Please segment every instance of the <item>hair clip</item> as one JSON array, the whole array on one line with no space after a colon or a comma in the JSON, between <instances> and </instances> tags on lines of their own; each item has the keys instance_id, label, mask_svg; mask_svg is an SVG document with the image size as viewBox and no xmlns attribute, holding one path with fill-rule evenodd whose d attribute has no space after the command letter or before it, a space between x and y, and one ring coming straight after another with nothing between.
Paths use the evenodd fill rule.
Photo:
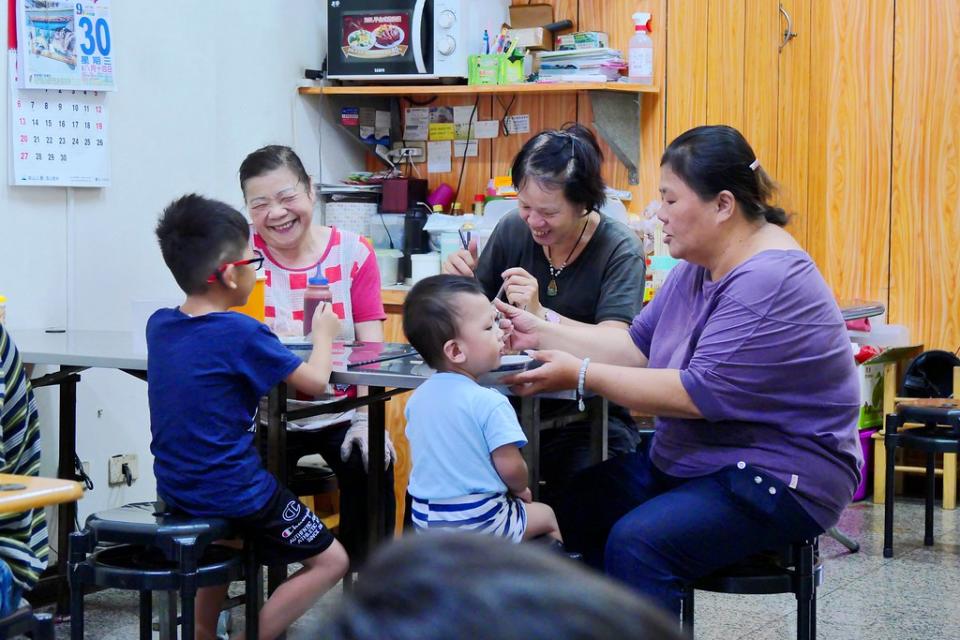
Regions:
<instances>
[{"instance_id":1,"label":"hair clip","mask_svg":"<svg viewBox=\"0 0 960 640\"><path fill-rule=\"evenodd\" d=\"M759 159L755 159L754 161L749 164L749 168L753 171L755 172L760 166L760 164Z\"/></svg>"}]
</instances>

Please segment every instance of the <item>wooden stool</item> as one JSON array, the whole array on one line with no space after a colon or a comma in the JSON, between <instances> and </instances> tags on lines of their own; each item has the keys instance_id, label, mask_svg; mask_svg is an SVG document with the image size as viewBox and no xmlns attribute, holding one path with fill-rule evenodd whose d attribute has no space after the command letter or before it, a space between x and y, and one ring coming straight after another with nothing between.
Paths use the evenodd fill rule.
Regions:
<instances>
[{"instance_id":1,"label":"wooden stool","mask_svg":"<svg viewBox=\"0 0 960 640\"><path fill-rule=\"evenodd\" d=\"M885 429L873 434L874 446L874 461L873 472L874 476L873 499L874 504L884 504L887 486L886 465L887 453L884 444ZM944 453L942 468L935 470L936 475L941 476L943 484L942 499L942 508L946 510L956 509L957 473L957 453ZM895 412L897 404L908 405L920 399L897 397L897 363L889 363L885 365L884 378L884 403L883 412L885 417ZM895 465L894 471L916 474L926 474L926 466ZM954 399L960 392L960 367L954 369L953 383ZM916 427L921 425L911 425Z\"/></svg>"}]
</instances>

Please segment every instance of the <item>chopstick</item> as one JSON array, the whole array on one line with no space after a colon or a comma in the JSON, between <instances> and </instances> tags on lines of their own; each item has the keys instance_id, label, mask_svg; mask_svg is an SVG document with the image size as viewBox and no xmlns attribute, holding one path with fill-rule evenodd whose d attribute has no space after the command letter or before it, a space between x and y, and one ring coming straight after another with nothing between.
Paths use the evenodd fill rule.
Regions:
<instances>
[{"instance_id":1,"label":"chopstick","mask_svg":"<svg viewBox=\"0 0 960 640\"><path fill-rule=\"evenodd\" d=\"M495 301L501 297L505 290L506 284L506 280L503 280L502 284L496 294L491 301L491 305ZM498 321L502 318L503 315L501 311L498 309L494 318ZM497 307L494 305L495 309Z\"/></svg>"}]
</instances>

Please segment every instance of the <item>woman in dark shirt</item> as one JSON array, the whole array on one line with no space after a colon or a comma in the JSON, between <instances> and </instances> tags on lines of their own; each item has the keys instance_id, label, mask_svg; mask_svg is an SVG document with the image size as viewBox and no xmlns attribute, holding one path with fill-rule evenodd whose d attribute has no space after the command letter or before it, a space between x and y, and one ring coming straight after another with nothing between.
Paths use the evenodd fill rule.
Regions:
<instances>
[{"instance_id":1,"label":"woman in dark shirt","mask_svg":"<svg viewBox=\"0 0 960 640\"><path fill-rule=\"evenodd\" d=\"M642 305L644 281L644 259L641 244L629 228L598 212L605 200L604 185L600 172L603 157L594 135L586 128L576 124L557 130L546 130L529 139L515 158L511 174L518 191L518 210L500 221L478 259L475 245L450 255L443 272L478 277L489 297L494 297L503 285L507 300L552 323L611 326L625 330ZM542 500L553 503L569 476L590 464L589 425L583 421L545 431L541 436ZM638 439L637 430L627 410L611 404L609 413L608 444L610 457L635 450ZM544 419L574 413L575 402L548 401L541 404Z\"/></svg>"}]
</instances>

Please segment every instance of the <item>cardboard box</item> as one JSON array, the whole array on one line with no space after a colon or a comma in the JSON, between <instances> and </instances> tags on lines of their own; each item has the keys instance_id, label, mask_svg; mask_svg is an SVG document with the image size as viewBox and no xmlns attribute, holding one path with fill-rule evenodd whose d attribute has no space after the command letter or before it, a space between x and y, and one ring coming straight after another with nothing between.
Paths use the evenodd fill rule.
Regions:
<instances>
[{"instance_id":1,"label":"cardboard box","mask_svg":"<svg viewBox=\"0 0 960 640\"><path fill-rule=\"evenodd\" d=\"M509 8L510 26L510 36L517 39L517 45L532 50L553 50L554 44L552 34L543 27L554 22L553 6L549 4L540 3L534 4L513 6Z\"/></svg>"},{"instance_id":2,"label":"cardboard box","mask_svg":"<svg viewBox=\"0 0 960 640\"><path fill-rule=\"evenodd\" d=\"M857 366L857 373L860 385L861 395L861 404L858 419L858 429L864 429L882 427L884 419L884 372L887 364L894 363L903 360L910 360L922 351L922 345L905 346L889 348Z\"/></svg>"},{"instance_id":3,"label":"cardboard box","mask_svg":"<svg viewBox=\"0 0 960 640\"><path fill-rule=\"evenodd\" d=\"M509 31L509 36L511 40L516 42L517 46L529 50L553 50L553 42L551 33L542 27L527 27L523 28L511 28Z\"/></svg>"}]
</instances>

